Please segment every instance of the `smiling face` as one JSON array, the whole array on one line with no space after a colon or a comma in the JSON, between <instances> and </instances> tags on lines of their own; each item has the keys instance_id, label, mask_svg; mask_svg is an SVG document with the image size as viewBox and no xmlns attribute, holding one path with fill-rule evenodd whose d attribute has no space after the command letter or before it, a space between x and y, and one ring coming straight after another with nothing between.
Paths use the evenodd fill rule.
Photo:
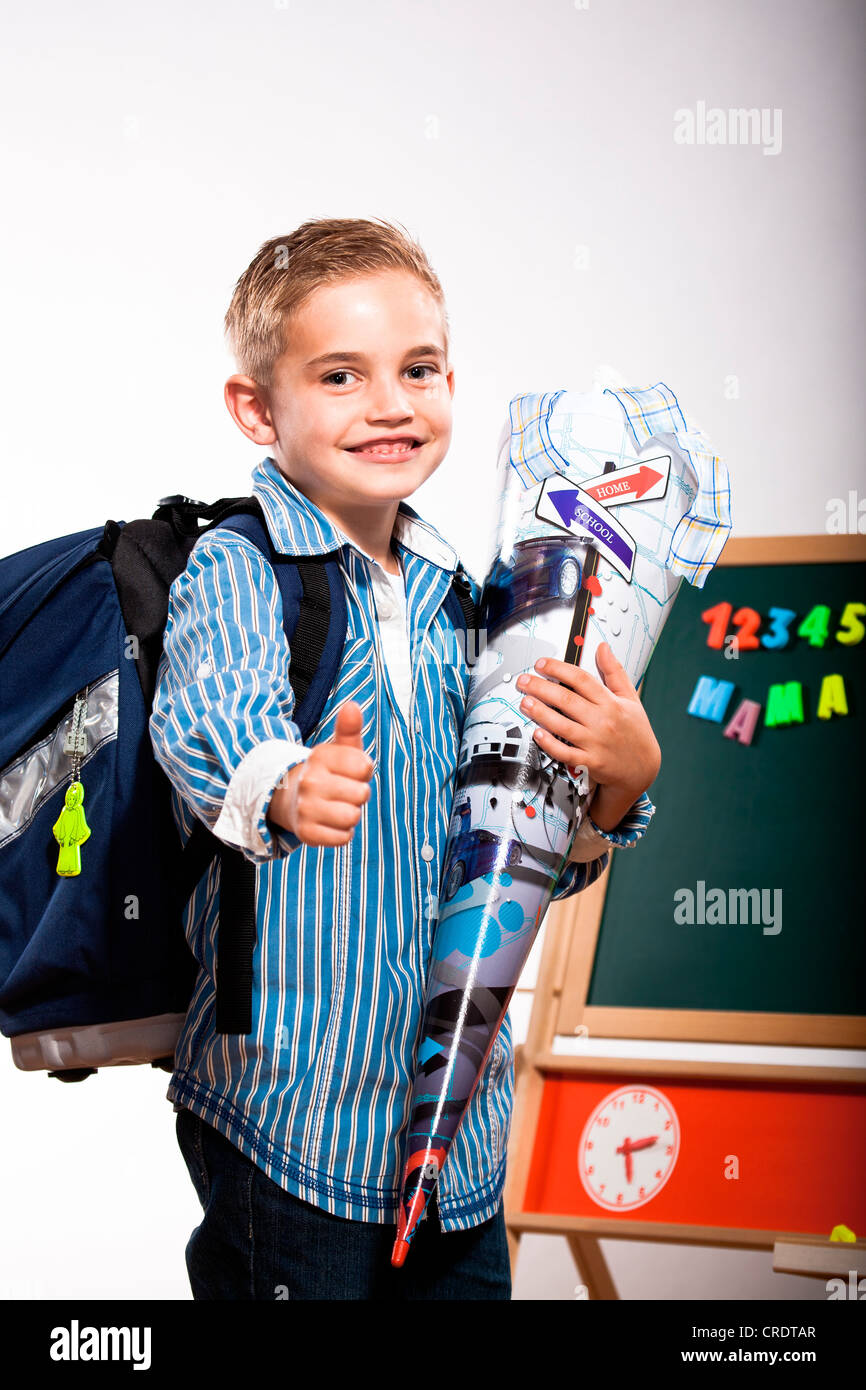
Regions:
<instances>
[{"instance_id":1,"label":"smiling face","mask_svg":"<svg viewBox=\"0 0 866 1390\"><path fill-rule=\"evenodd\" d=\"M288 348L277 361L266 405L273 436L256 442L273 443L272 454L283 473L313 501L339 516L361 508L381 509L411 495L439 466L451 441L453 372L447 369L443 320L438 302L413 274L394 270L356 277L317 289L290 320Z\"/></svg>"}]
</instances>

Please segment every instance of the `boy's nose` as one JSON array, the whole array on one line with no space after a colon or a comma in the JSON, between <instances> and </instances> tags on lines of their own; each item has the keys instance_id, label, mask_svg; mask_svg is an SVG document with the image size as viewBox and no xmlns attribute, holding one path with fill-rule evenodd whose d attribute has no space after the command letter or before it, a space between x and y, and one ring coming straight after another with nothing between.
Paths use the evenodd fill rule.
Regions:
<instances>
[{"instance_id":1,"label":"boy's nose","mask_svg":"<svg viewBox=\"0 0 866 1390\"><path fill-rule=\"evenodd\" d=\"M368 411L366 417L367 423L373 430L380 429L390 434L394 432L397 427L405 426L414 419L414 412L405 405L393 405L380 407L375 406Z\"/></svg>"},{"instance_id":2,"label":"boy's nose","mask_svg":"<svg viewBox=\"0 0 866 1390\"><path fill-rule=\"evenodd\" d=\"M414 413L406 388L397 383L383 382L372 386L367 405L367 423L393 426L412 418Z\"/></svg>"}]
</instances>

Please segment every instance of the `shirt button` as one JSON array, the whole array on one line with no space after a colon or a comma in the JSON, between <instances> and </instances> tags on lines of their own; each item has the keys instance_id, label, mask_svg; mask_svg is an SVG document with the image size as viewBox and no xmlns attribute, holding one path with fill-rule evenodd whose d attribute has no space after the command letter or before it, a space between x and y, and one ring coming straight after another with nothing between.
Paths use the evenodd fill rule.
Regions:
<instances>
[{"instance_id":1,"label":"shirt button","mask_svg":"<svg viewBox=\"0 0 866 1390\"><path fill-rule=\"evenodd\" d=\"M415 729L418 733L422 732L422 722L419 718L415 718Z\"/></svg>"},{"instance_id":2,"label":"shirt button","mask_svg":"<svg viewBox=\"0 0 866 1390\"><path fill-rule=\"evenodd\" d=\"M430 861L434 856L435 851L429 843L425 842L421 848L421 856L426 861Z\"/></svg>"}]
</instances>

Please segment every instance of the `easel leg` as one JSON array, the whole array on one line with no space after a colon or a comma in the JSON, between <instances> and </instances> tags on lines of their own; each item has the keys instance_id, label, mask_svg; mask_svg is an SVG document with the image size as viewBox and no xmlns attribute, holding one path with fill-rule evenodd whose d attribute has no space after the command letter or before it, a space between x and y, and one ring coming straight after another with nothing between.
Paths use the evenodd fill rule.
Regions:
<instances>
[{"instance_id":1,"label":"easel leg","mask_svg":"<svg viewBox=\"0 0 866 1390\"><path fill-rule=\"evenodd\" d=\"M587 1288L590 1300L618 1300L618 1294L605 1258L597 1238L568 1232L566 1238L581 1281Z\"/></svg>"}]
</instances>

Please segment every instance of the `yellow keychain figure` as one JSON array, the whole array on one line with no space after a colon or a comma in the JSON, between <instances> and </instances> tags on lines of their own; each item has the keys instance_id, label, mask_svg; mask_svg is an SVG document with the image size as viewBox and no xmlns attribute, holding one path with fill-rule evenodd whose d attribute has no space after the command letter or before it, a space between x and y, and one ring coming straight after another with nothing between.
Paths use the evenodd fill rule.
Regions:
<instances>
[{"instance_id":1,"label":"yellow keychain figure","mask_svg":"<svg viewBox=\"0 0 866 1390\"><path fill-rule=\"evenodd\" d=\"M84 789L79 779L82 762L87 753L87 736L86 727L88 686L76 695L69 726L62 750L72 758L71 783L65 794L65 805L52 829L60 848L56 872L60 876L78 876L81 871L80 847L92 834L87 824L83 807Z\"/></svg>"},{"instance_id":2,"label":"yellow keychain figure","mask_svg":"<svg viewBox=\"0 0 866 1390\"><path fill-rule=\"evenodd\" d=\"M89 838L91 831L86 822L83 806L84 791L81 782L75 781L67 789L65 795L65 805L53 827L53 834L60 846L57 868L57 874L61 876L75 876L80 874L81 868L80 846Z\"/></svg>"}]
</instances>

